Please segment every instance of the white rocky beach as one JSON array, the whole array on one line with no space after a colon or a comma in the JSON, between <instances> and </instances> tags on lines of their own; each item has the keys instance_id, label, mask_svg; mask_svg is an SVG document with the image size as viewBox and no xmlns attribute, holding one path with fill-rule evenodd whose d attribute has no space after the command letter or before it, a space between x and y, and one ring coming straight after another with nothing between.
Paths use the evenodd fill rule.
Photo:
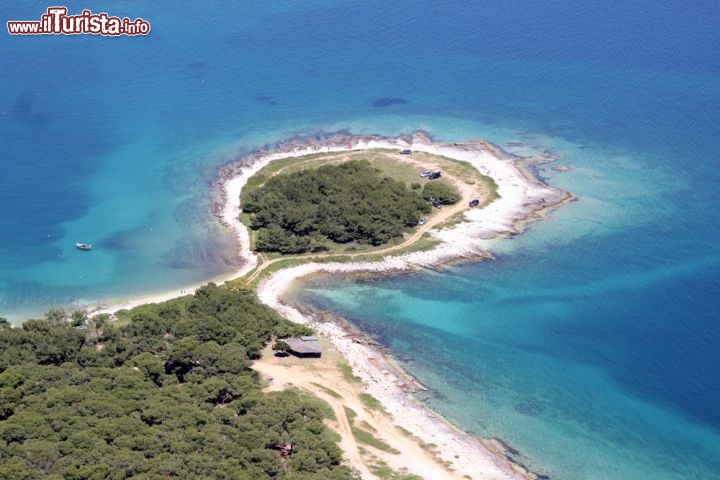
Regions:
<instances>
[{"instance_id":1,"label":"white rocky beach","mask_svg":"<svg viewBox=\"0 0 720 480\"><path fill-rule=\"evenodd\" d=\"M269 163L281 159L328 152L359 151L373 149L410 149L415 152L424 152L470 163L478 172L494 180L499 198L483 208L464 210L464 221L446 228L426 229L440 243L429 250L392 255L389 251L382 261L312 262L280 269L259 282L257 292L261 301L291 320L312 327L346 359L355 374L362 379L367 392L380 401L396 425L409 432L422 443L436 445L434 453L422 452L403 462L416 465L426 473L439 459L452 465L452 471L442 470L447 478L505 479L538 477L507 457L506 447L501 441L481 439L458 430L446 420L414 400L411 395L420 385L399 368L388 356L370 342L358 341L358 336L341 323L302 311L283 300L283 295L297 279L316 273L335 274L373 273L384 274L439 267L445 264L492 258L488 240L520 233L526 223L543 218L547 211L572 199L571 195L542 183L520 166L517 159L484 141L446 144L434 142L422 131L407 137L391 138L337 134L322 138L292 140L257 152L250 156L231 163L221 169L219 186L222 202L214 208L219 220L236 235L242 268L212 281L221 282L246 276L260 265L258 257L251 249L248 228L238 219L241 212L240 194L249 179ZM199 285L136 299L112 306L104 306L91 313L108 313L146 303L155 303L193 292Z\"/></svg>"},{"instance_id":2,"label":"white rocky beach","mask_svg":"<svg viewBox=\"0 0 720 480\"><path fill-rule=\"evenodd\" d=\"M227 167L222 184L225 202L221 212L221 220L237 234L240 249L239 253L247 263L234 276L239 277L248 273L258 265L257 255L250 251L248 229L237 219L241 210L240 193L249 178L273 160L324 152L375 149L410 149L468 162L482 174L492 178L497 183L499 198L484 208L465 211L465 221L449 228L430 231L441 244L430 250L387 256L381 261L369 261L325 263L310 262L276 271L258 284L258 297L265 303L292 321L309 325L332 344L351 365L354 373L362 379L369 393L380 400L397 424L428 444L437 444L437 456L453 464L453 469L474 479L488 479L533 478L533 474L506 460L500 442L486 442L458 430L447 422L412 399L413 381L376 347L357 341L357 337L338 323L300 312L298 308L283 301L283 294L295 280L314 273L347 274L363 272L390 273L437 266L447 263L491 257L486 240L519 233L526 222L542 218L547 210L571 199L571 195L553 188L537 180L517 165L515 160L484 141L449 144L435 143L422 133L417 133L410 138L341 137L307 145L293 143L278 147L276 151L259 154L251 164L238 164Z\"/></svg>"}]
</instances>

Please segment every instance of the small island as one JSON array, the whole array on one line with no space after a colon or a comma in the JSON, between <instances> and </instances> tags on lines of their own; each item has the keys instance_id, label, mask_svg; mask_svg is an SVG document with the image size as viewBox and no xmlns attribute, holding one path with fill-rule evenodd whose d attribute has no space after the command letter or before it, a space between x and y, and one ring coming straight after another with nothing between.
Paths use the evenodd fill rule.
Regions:
<instances>
[{"instance_id":1,"label":"small island","mask_svg":"<svg viewBox=\"0 0 720 480\"><path fill-rule=\"evenodd\" d=\"M258 252L274 252L285 254L316 252L346 253L371 252L381 246L400 244L419 225L432 221L424 230L461 212L464 206L440 212L443 206L455 205L464 197L479 204L480 197L485 205L497 197L496 187L492 179L472 170L469 164L425 153L417 153L411 157L386 148L304 156L289 162L274 162L265 167L249 180L241 195L242 214L239 219L251 229L252 248Z\"/></svg>"},{"instance_id":2,"label":"small island","mask_svg":"<svg viewBox=\"0 0 720 480\"><path fill-rule=\"evenodd\" d=\"M449 144L434 142L424 131L401 137L359 136L341 132L322 136L298 137L257 151L221 169L219 187L221 200L216 203L215 210L220 222L235 231L239 247L238 255L246 264L227 278L241 278L254 284L267 273L275 272L283 266L294 265L304 272L294 278L314 272L401 271L439 266L443 264L491 258L488 240L517 235L530 222L545 218L546 212L573 199L572 195L548 186L529 172L532 166L554 160L543 157L525 159L508 154L496 146L482 140ZM293 193L288 197L272 195L264 207L263 218L257 219L258 201L265 186L289 174L315 175L321 167L339 166L348 162L363 162L375 172L377 182L398 182L421 196L424 202L417 211L396 216L391 220L375 207L348 213L355 216L334 224L334 228L346 221L342 234L372 219L378 220L371 230L396 221L394 230L374 239L339 235L341 231L326 231L331 237L320 238L312 228L303 230L303 222L310 223L310 212L329 214L315 205L308 208L295 208ZM268 248L267 238L275 239L278 248ZM439 178L430 179L428 173L440 173ZM274 207L282 208L282 214L272 212ZM350 207L371 207L360 200L361 204ZM379 204L388 200L380 197Z\"/></svg>"}]
</instances>

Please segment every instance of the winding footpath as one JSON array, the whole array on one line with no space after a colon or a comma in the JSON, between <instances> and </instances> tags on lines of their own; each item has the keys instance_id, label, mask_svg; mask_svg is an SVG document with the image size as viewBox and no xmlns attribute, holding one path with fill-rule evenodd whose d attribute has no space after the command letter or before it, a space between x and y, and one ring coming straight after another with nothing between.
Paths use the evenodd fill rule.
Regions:
<instances>
[{"instance_id":1,"label":"winding footpath","mask_svg":"<svg viewBox=\"0 0 720 480\"><path fill-rule=\"evenodd\" d=\"M283 390L289 388L298 388L326 402L332 409L336 419L325 421L341 438L339 445L348 464L364 479L384 478L372 472L379 467L386 465L399 475L416 475L412 478L460 480L468 478L463 471L456 471L453 465L438 460L433 451L433 446L422 444L419 439L398 428L391 417L381 409L368 407L361 399L364 389L361 383L354 384L346 381L337 366L337 360L331 352L310 362L292 357L276 357L270 348L266 348L260 360L253 363L253 369L259 372L268 383L266 392ZM395 451L385 451L361 442L353 435L353 427L362 429L381 441L391 446ZM358 416L349 419L345 407L349 408Z\"/></svg>"}]
</instances>

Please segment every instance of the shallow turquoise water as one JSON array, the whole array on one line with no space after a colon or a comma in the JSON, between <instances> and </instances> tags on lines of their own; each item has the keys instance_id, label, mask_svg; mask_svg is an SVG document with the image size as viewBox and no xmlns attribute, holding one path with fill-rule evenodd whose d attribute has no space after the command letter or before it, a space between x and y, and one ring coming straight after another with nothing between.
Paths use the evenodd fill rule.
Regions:
<instances>
[{"instance_id":1,"label":"shallow turquoise water","mask_svg":"<svg viewBox=\"0 0 720 480\"><path fill-rule=\"evenodd\" d=\"M552 173L551 183L560 183L580 195L579 201L553 213L551 219L531 225L529 231L511 240L495 241L496 260L454 268L439 274L416 274L372 280L314 278L303 282L295 300L317 308L338 312L388 346L406 368L432 388L418 397L473 433L503 438L525 455L521 460L554 478L584 479L619 478L718 478L720 439L717 390L720 385L716 345L719 339L716 295L720 259L712 236L687 235L688 219L677 221L687 190L678 177L665 184L647 174L638 186L656 200L637 204L633 163L616 161L613 169L598 177L580 168L568 173ZM629 212L619 218L609 212ZM563 163L576 165L568 156Z\"/></svg>"}]
</instances>

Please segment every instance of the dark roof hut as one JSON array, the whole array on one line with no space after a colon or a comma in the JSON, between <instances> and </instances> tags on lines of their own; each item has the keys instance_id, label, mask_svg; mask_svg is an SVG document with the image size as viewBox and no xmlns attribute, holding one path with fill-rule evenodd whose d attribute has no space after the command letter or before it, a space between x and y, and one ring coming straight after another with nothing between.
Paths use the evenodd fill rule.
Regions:
<instances>
[{"instance_id":1,"label":"dark roof hut","mask_svg":"<svg viewBox=\"0 0 720 480\"><path fill-rule=\"evenodd\" d=\"M284 342L290 347L288 352L300 358L321 358L322 347L317 338L313 336L314 337L289 338L281 340Z\"/></svg>"}]
</instances>

